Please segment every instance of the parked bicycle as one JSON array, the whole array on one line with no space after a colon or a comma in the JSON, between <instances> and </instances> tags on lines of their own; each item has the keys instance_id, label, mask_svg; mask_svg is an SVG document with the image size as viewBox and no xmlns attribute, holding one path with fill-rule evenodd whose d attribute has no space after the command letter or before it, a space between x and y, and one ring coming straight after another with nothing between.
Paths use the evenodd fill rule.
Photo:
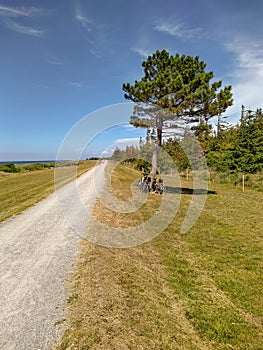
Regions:
<instances>
[{"instance_id":1,"label":"parked bicycle","mask_svg":"<svg viewBox=\"0 0 263 350\"><path fill-rule=\"evenodd\" d=\"M165 192L165 187L163 183L163 179L160 178L158 182L158 183L155 184L155 188L154 189L155 193L163 194L164 190Z\"/></svg>"},{"instance_id":2,"label":"parked bicycle","mask_svg":"<svg viewBox=\"0 0 263 350\"><path fill-rule=\"evenodd\" d=\"M139 180L137 185L138 185L139 188L143 193L147 193L151 191L152 188L152 193L164 194L162 193L165 191L165 187L163 183L163 179L159 179L158 181L158 183L156 178L153 179L152 187L151 189L151 177L147 175L145 175Z\"/></svg>"},{"instance_id":3,"label":"parked bicycle","mask_svg":"<svg viewBox=\"0 0 263 350\"><path fill-rule=\"evenodd\" d=\"M150 190L150 186L151 178L147 175L143 176L138 182L138 186L141 191L145 193L148 193Z\"/></svg>"}]
</instances>

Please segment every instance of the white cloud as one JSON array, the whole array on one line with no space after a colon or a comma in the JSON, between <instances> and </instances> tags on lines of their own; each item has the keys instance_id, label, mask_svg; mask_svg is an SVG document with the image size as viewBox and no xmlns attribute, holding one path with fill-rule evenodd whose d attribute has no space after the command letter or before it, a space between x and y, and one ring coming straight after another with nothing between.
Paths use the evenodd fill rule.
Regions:
<instances>
[{"instance_id":1,"label":"white cloud","mask_svg":"<svg viewBox=\"0 0 263 350\"><path fill-rule=\"evenodd\" d=\"M74 87L81 88L79 87L83 87L83 84L82 84L78 82L68 82L68 84Z\"/></svg>"},{"instance_id":2,"label":"white cloud","mask_svg":"<svg viewBox=\"0 0 263 350\"><path fill-rule=\"evenodd\" d=\"M110 150L105 150L101 152L100 156L103 157L108 157L112 155L115 149L108 149Z\"/></svg>"},{"instance_id":3,"label":"white cloud","mask_svg":"<svg viewBox=\"0 0 263 350\"><path fill-rule=\"evenodd\" d=\"M42 36L44 33L44 31L31 27L20 25L12 21L8 21L7 23L7 27L10 29L19 33L28 35L33 36Z\"/></svg>"},{"instance_id":4,"label":"white cloud","mask_svg":"<svg viewBox=\"0 0 263 350\"><path fill-rule=\"evenodd\" d=\"M102 57L95 49L91 48L89 51L91 55L95 56L97 58L101 58Z\"/></svg>"},{"instance_id":5,"label":"white cloud","mask_svg":"<svg viewBox=\"0 0 263 350\"><path fill-rule=\"evenodd\" d=\"M47 61L49 64L56 65L65 65L65 62L57 58L51 57L52 58L48 58Z\"/></svg>"},{"instance_id":6,"label":"white cloud","mask_svg":"<svg viewBox=\"0 0 263 350\"><path fill-rule=\"evenodd\" d=\"M90 20L85 16L84 15L81 11L79 7L76 8L76 13L75 18L78 22L79 21L82 26L86 31L91 32L92 30L92 26L91 28L92 22L91 20Z\"/></svg>"},{"instance_id":7,"label":"white cloud","mask_svg":"<svg viewBox=\"0 0 263 350\"><path fill-rule=\"evenodd\" d=\"M147 58L151 53L149 51L139 48L131 48L131 52L132 51L135 53L137 53L144 58Z\"/></svg>"},{"instance_id":8,"label":"white cloud","mask_svg":"<svg viewBox=\"0 0 263 350\"><path fill-rule=\"evenodd\" d=\"M38 37L43 35L44 31L35 28L31 26L27 26L17 23L17 21L14 21L14 18L18 19L22 17L34 17L37 15L41 14L43 11L40 9L33 7L27 8L23 7L17 8L19 7L11 7L0 5L0 18L4 19L3 24L8 28L16 32L32 36L38 36Z\"/></svg>"},{"instance_id":9,"label":"white cloud","mask_svg":"<svg viewBox=\"0 0 263 350\"><path fill-rule=\"evenodd\" d=\"M154 30L168 34L172 36L181 38L190 39L200 35L202 33L202 29L200 28L187 28L185 24L183 23L174 24L166 22L159 22L154 26Z\"/></svg>"},{"instance_id":10,"label":"white cloud","mask_svg":"<svg viewBox=\"0 0 263 350\"><path fill-rule=\"evenodd\" d=\"M11 7L0 5L0 16L5 17L22 17L20 16L27 17L31 17L40 14L42 11L40 9L33 7L27 8L21 7L19 8L15 7Z\"/></svg>"},{"instance_id":11,"label":"white cloud","mask_svg":"<svg viewBox=\"0 0 263 350\"><path fill-rule=\"evenodd\" d=\"M231 72L231 76L233 91L234 105L228 109L227 113L231 116L236 114L239 118L242 104L248 109L254 110L259 107L263 107L262 88L263 90L263 45L261 41L252 40L247 38L241 38L225 45L228 51L232 52L235 56L236 60L236 68Z\"/></svg>"},{"instance_id":12,"label":"white cloud","mask_svg":"<svg viewBox=\"0 0 263 350\"><path fill-rule=\"evenodd\" d=\"M141 138L138 137L134 138L124 138L118 139L116 140L116 144L126 144L124 145L129 144L134 144L132 145L138 144L138 143L140 139Z\"/></svg>"},{"instance_id":13,"label":"white cloud","mask_svg":"<svg viewBox=\"0 0 263 350\"><path fill-rule=\"evenodd\" d=\"M141 138L138 137L134 138L124 138L116 139L114 143L109 148L102 151L100 155L100 156L104 157L111 156L116 148L117 147L120 149L124 149L127 147L125 146L130 146L135 145L133 146L138 146L140 139Z\"/></svg>"}]
</instances>

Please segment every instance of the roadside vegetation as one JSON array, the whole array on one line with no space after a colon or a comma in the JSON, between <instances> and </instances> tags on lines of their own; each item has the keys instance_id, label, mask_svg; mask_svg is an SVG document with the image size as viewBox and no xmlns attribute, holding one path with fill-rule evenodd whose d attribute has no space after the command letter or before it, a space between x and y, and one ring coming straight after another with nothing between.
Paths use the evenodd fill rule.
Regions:
<instances>
[{"instance_id":1,"label":"roadside vegetation","mask_svg":"<svg viewBox=\"0 0 263 350\"><path fill-rule=\"evenodd\" d=\"M67 301L67 314L66 321L62 323L65 331L56 350L81 349L173 349L258 350L263 349L262 337L263 329L262 268L263 254L262 193L251 190L242 191L229 185L214 183L210 184L210 189L205 206L198 220L188 233L180 235L180 227L191 199L191 180L182 179L182 186L190 191L183 191L179 210L173 221L162 234L152 241L134 248L124 249L113 249L95 245L85 240L81 244L82 249L69 282L70 295ZM96 219L122 227L124 220L132 225L140 222L149 216L149 206L152 214L158 209L160 196L150 194L146 203L136 215L119 214L105 208L101 202L97 201L93 212ZM127 200L131 196L130 185L141 173L119 164L112 176L112 187L119 199ZM94 229L91 223L87 230Z\"/></svg>"},{"instance_id":2,"label":"roadside vegetation","mask_svg":"<svg viewBox=\"0 0 263 350\"><path fill-rule=\"evenodd\" d=\"M11 162L7 162L7 163L0 164L0 172L13 173L18 173L22 172L39 170L48 169L54 168L55 164L55 162L32 163L22 164L15 164Z\"/></svg>"},{"instance_id":3,"label":"roadside vegetation","mask_svg":"<svg viewBox=\"0 0 263 350\"><path fill-rule=\"evenodd\" d=\"M20 213L24 210L38 202L54 191L54 164L31 164L20 166L2 165L2 169L5 167L13 169L19 169L18 171L0 172L0 222L12 216ZM96 161L80 161L77 171L79 176L93 167L96 163ZM65 169L65 175L61 177L61 185L63 185L71 180L68 176L67 168L71 164L61 164L61 170Z\"/></svg>"},{"instance_id":4,"label":"roadside vegetation","mask_svg":"<svg viewBox=\"0 0 263 350\"><path fill-rule=\"evenodd\" d=\"M197 140L202 147L204 156L209 169L211 181L219 183L230 183L240 188L242 181L242 177L244 174L244 184L246 188L252 188L263 192L263 114L261 109L257 109L255 112L242 110L242 116L238 124L234 126L229 125L225 120L219 122L217 126L218 130L216 134L213 130L210 124L205 127L202 123L193 130L185 129L184 134L179 137L169 138L163 141L162 149L159 152L158 167L158 171L162 173L167 172L175 168L183 174L187 172L191 177L191 163L186 154L185 149L194 149L193 138ZM112 159L134 167L139 170L143 170L150 174L152 153L155 147L155 137L152 130L148 129L145 142L141 140L138 147L132 146L128 146L124 149L116 148L112 156Z\"/></svg>"}]
</instances>

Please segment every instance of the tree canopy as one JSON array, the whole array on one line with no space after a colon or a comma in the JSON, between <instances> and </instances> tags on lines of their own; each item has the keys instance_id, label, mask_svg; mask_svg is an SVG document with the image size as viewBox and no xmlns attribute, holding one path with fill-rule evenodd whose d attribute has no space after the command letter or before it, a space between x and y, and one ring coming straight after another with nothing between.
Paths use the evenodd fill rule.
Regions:
<instances>
[{"instance_id":1,"label":"tree canopy","mask_svg":"<svg viewBox=\"0 0 263 350\"><path fill-rule=\"evenodd\" d=\"M231 85L221 89L222 81L211 82L214 76L212 71L205 71L206 65L203 61L200 61L198 56L195 57L176 54L171 56L166 50L158 51L158 50L141 63L144 70L144 75L140 81L135 81L134 86L129 83L123 85L124 97L129 100L135 102L133 114L130 119L130 123L136 127L152 128L152 135L156 134L156 147L153 152L152 161L152 169L150 174L152 178L156 175L159 149L162 145L163 135L168 136L174 136L176 130L186 123L197 123L196 128L201 127L203 131L209 119L224 112L228 106L232 105L232 101Z\"/></svg>"},{"instance_id":2,"label":"tree canopy","mask_svg":"<svg viewBox=\"0 0 263 350\"><path fill-rule=\"evenodd\" d=\"M206 122L215 115L221 114L233 103L231 89L231 85L220 89L222 85L222 81L211 82L214 76L212 71L205 72L206 64L202 61L200 61L198 56L194 57L190 56L175 54L174 56L169 54L165 49L161 51L157 51L141 63L144 70L144 75L140 81L135 81L134 86L129 83L123 85L124 97L136 103L149 105L146 109L145 106L135 108L134 113L130 120L131 124L137 127L155 128L157 131L157 139L160 146L164 129L173 128L178 120L183 120L187 122L200 122L201 119Z\"/></svg>"},{"instance_id":3,"label":"tree canopy","mask_svg":"<svg viewBox=\"0 0 263 350\"><path fill-rule=\"evenodd\" d=\"M206 157L209 166L217 171L222 171L253 173L263 170L263 115L262 111L259 107L256 111L242 111L242 116L238 125L221 131L217 135L211 136L206 140Z\"/></svg>"}]
</instances>

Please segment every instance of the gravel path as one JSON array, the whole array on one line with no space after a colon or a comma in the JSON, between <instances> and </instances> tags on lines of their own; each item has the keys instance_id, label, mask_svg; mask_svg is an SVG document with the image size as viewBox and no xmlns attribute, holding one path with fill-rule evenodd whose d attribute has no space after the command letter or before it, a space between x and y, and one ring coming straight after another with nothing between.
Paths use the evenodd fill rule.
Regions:
<instances>
[{"instance_id":1,"label":"gravel path","mask_svg":"<svg viewBox=\"0 0 263 350\"><path fill-rule=\"evenodd\" d=\"M64 316L63 307L67 296L65 288L65 280L72 266L76 254L79 248L78 244L81 238L70 226L61 211L56 192L47 198L17 217L2 223L0 227L0 350L26 350L47 349L51 347L58 338L59 327L54 324ZM81 176L77 181L77 188L83 205L81 209L76 202L74 191L75 182L70 183L59 190L60 202L63 201L63 213L74 211L74 220L80 219L78 225L80 229L86 227L89 217L89 213L96 196L93 180L93 175L96 180L96 190L101 190L103 186L104 170L105 164L102 164ZM83 218L83 206L86 212ZM81 211L78 216L78 207Z\"/></svg>"}]
</instances>

